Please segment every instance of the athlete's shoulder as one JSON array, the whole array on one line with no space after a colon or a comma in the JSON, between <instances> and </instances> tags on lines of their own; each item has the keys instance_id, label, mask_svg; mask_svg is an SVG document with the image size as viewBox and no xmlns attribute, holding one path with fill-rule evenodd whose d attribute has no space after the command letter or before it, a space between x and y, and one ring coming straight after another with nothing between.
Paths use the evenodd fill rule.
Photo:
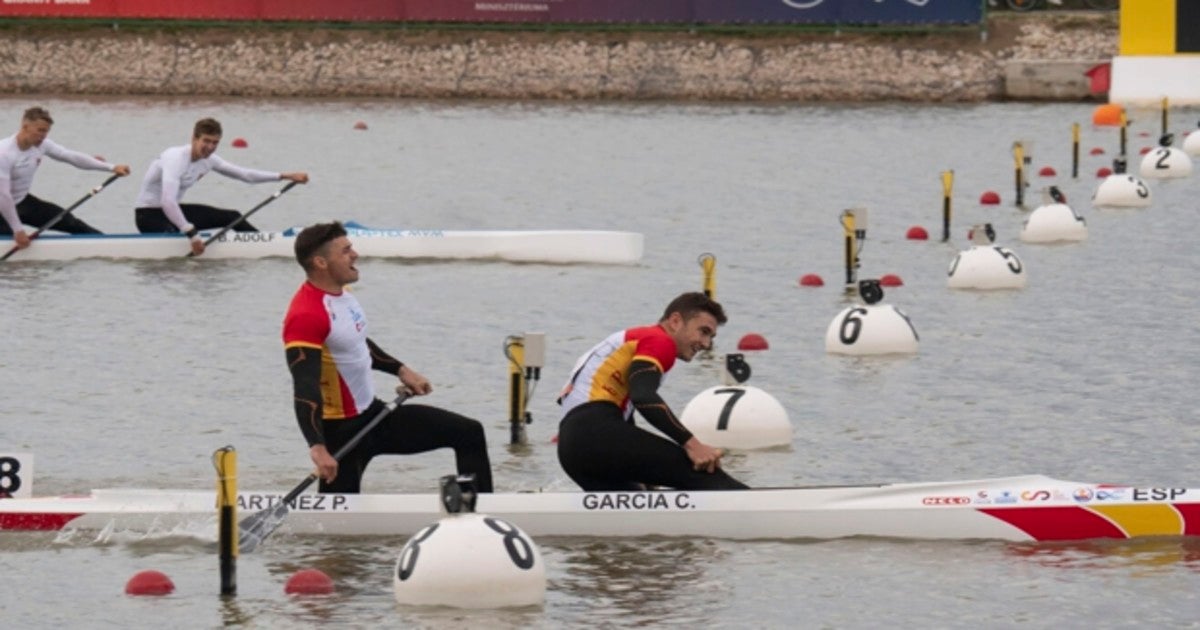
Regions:
<instances>
[{"instance_id":1,"label":"athlete's shoulder","mask_svg":"<svg viewBox=\"0 0 1200 630\"><path fill-rule=\"evenodd\" d=\"M297 289L290 302L283 321L283 339L285 346L300 345L321 345L330 332L330 323L324 300L328 294L306 281Z\"/></svg>"},{"instance_id":2,"label":"athlete's shoulder","mask_svg":"<svg viewBox=\"0 0 1200 630\"><path fill-rule=\"evenodd\" d=\"M635 358L647 359L657 363L664 373L668 371L673 365L677 352L673 338L658 324L627 329L625 333L627 342L636 342Z\"/></svg>"}]
</instances>

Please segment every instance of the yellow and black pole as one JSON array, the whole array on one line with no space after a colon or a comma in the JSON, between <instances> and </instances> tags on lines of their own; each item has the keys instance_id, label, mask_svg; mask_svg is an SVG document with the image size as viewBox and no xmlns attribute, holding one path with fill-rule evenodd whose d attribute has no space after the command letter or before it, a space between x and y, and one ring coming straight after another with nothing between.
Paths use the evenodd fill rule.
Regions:
<instances>
[{"instance_id":1,"label":"yellow and black pole","mask_svg":"<svg viewBox=\"0 0 1200 630\"><path fill-rule=\"evenodd\" d=\"M510 444L524 444L528 442L526 425L532 422L532 416L527 410L528 398L532 391L531 384L540 379L540 370L544 366L545 346L545 333L526 333L522 335L511 335L504 340L504 354L508 360L509 390Z\"/></svg>"},{"instance_id":2,"label":"yellow and black pole","mask_svg":"<svg viewBox=\"0 0 1200 630\"><path fill-rule=\"evenodd\" d=\"M1016 191L1015 193L1016 205L1020 207L1024 207L1025 170L1024 168L1027 161L1024 144L1020 141L1013 142L1012 150L1015 166L1015 179Z\"/></svg>"},{"instance_id":3,"label":"yellow and black pole","mask_svg":"<svg viewBox=\"0 0 1200 630\"><path fill-rule=\"evenodd\" d=\"M237 497L237 470L236 451L231 445L214 451L213 460L217 473L218 548L220 569L221 595L226 596L236 595L237 588L236 577L236 564L238 552Z\"/></svg>"},{"instance_id":4,"label":"yellow and black pole","mask_svg":"<svg viewBox=\"0 0 1200 630\"><path fill-rule=\"evenodd\" d=\"M949 241L950 235L950 227L952 207L952 196L954 173L953 169L941 172L941 179L943 190L943 215L942 219L943 229L943 242Z\"/></svg>"},{"instance_id":5,"label":"yellow and black pole","mask_svg":"<svg viewBox=\"0 0 1200 630\"><path fill-rule=\"evenodd\" d=\"M1119 144L1119 154L1122 158L1127 155L1127 133L1128 119L1124 108L1121 108L1120 113Z\"/></svg>"},{"instance_id":6,"label":"yellow and black pole","mask_svg":"<svg viewBox=\"0 0 1200 630\"><path fill-rule=\"evenodd\" d=\"M716 299L715 284L716 256L710 253L703 253L698 258L698 262L703 271L703 291L705 295L711 299Z\"/></svg>"},{"instance_id":7,"label":"yellow and black pole","mask_svg":"<svg viewBox=\"0 0 1200 630\"><path fill-rule=\"evenodd\" d=\"M1169 131L1169 125L1168 120L1169 116L1168 112L1169 108L1169 98L1165 96L1161 98L1161 135L1166 135Z\"/></svg>"},{"instance_id":8,"label":"yellow and black pole","mask_svg":"<svg viewBox=\"0 0 1200 630\"><path fill-rule=\"evenodd\" d=\"M842 212L840 220L844 231L846 278L846 292L852 292L857 291L856 274L861 262L859 256L863 241L866 235L867 219L867 211L861 207L854 209L847 209Z\"/></svg>"},{"instance_id":9,"label":"yellow and black pole","mask_svg":"<svg viewBox=\"0 0 1200 630\"><path fill-rule=\"evenodd\" d=\"M1072 178L1078 179L1079 175L1080 147L1080 123L1072 123Z\"/></svg>"}]
</instances>

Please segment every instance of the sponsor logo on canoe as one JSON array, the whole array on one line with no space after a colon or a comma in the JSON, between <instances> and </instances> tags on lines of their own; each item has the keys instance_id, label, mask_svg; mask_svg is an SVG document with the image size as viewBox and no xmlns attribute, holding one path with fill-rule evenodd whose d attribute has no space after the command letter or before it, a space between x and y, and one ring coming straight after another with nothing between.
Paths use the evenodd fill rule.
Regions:
<instances>
[{"instance_id":1,"label":"sponsor logo on canoe","mask_svg":"<svg viewBox=\"0 0 1200 630\"><path fill-rule=\"evenodd\" d=\"M1007 490L1003 490L993 498L995 504L1012 504L1018 502L1018 497L1011 491Z\"/></svg>"},{"instance_id":2,"label":"sponsor logo on canoe","mask_svg":"<svg viewBox=\"0 0 1200 630\"><path fill-rule=\"evenodd\" d=\"M352 237L383 237L392 238L415 237L433 237L440 238L444 236L444 231L440 229L360 229L352 228L347 230L348 235Z\"/></svg>"},{"instance_id":3,"label":"sponsor logo on canoe","mask_svg":"<svg viewBox=\"0 0 1200 630\"><path fill-rule=\"evenodd\" d=\"M349 510L347 496L340 495L303 494L288 504L289 509L300 511L342 511ZM269 509L279 504L283 499L283 495L269 494L238 494L238 509L243 510L255 511Z\"/></svg>"},{"instance_id":4,"label":"sponsor logo on canoe","mask_svg":"<svg viewBox=\"0 0 1200 630\"><path fill-rule=\"evenodd\" d=\"M1021 492L1020 497L1022 501L1032 502L1047 501L1051 499L1051 493L1047 490L1029 490Z\"/></svg>"},{"instance_id":5,"label":"sponsor logo on canoe","mask_svg":"<svg viewBox=\"0 0 1200 630\"><path fill-rule=\"evenodd\" d=\"M1073 492L1072 496L1075 501L1083 503L1091 501L1095 497L1095 493L1089 488L1079 488Z\"/></svg>"},{"instance_id":6,"label":"sponsor logo on canoe","mask_svg":"<svg viewBox=\"0 0 1200 630\"><path fill-rule=\"evenodd\" d=\"M966 496L927 496L922 499L922 504L932 506L966 505L971 503L971 498Z\"/></svg>"},{"instance_id":7,"label":"sponsor logo on canoe","mask_svg":"<svg viewBox=\"0 0 1200 630\"><path fill-rule=\"evenodd\" d=\"M1097 489L1095 493L1095 499L1098 501L1123 500L1125 499L1124 493L1126 489L1116 489L1111 488L1107 489Z\"/></svg>"},{"instance_id":8,"label":"sponsor logo on canoe","mask_svg":"<svg viewBox=\"0 0 1200 630\"><path fill-rule=\"evenodd\" d=\"M1183 488L1134 488L1132 491L1132 499L1135 501L1172 501L1187 494L1188 490Z\"/></svg>"},{"instance_id":9,"label":"sponsor logo on canoe","mask_svg":"<svg viewBox=\"0 0 1200 630\"><path fill-rule=\"evenodd\" d=\"M633 492L635 493L588 493L583 495L582 502L583 507L588 510L670 510L674 509L685 510L694 508L687 493Z\"/></svg>"},{"instance_id":10,"label":"sponsor logo on canoe","mask_svg":"<svg viewBox=\"0 0 1200 630\"><path fill-rule=\"evenodd\" d=\"M992 501L986 490L981 490L976 493L974 503L979 504L991 504Z\"/></svg>"},{"instance_id":11,"label":"sponsor logo on canoe","mask_svg":"<svg viewBox=\"0 0 1200 630\"><path fill-rule=\"evenodd\" d=\"M233 242L237 243L254 242L272 242L279 234L275 232L233 232L222 235L217 242Z\"/></svg>"}]
</instances>

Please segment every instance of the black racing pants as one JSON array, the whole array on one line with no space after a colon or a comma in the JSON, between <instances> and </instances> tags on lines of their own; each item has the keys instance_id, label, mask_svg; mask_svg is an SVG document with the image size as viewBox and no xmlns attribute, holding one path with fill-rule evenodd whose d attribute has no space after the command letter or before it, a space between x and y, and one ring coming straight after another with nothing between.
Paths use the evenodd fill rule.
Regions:
<instances>
[{"instance_id":1,"label":"black racing pants","mask_svg":"<svg viewBox=\"0 0 1200 630\"><path fill-rule=\"evenodd\" d=\"M484 429L478 421L449 411L424 405L404 404L393 410L350 452L339 461L338 474L332 483L320 482L319 491L325 493L359 493L362 475L373 456L384 454L415 454L448 447L454 450L458 474L474 474L478 492L493 492L493 483ZM353 419L324 421L325 444L331 454L336 452L384 408L384 404L377 399L366 411ZM440 475L435 475L428 480L429 488L436 488Z\"/></svg>"},{"instance_id":2,"label":"black racing pants","mask_svg":"<svg viewBox=\"0 0 1200 630\"><path fill-rule=\"evenodd\" d=\"M239 211L222 209L202 204L182 203L180 206L187 221L200 230L221 229L236 221L241 215ZM140 207L135 210L135 222L140 233L179 233L178 229L166 216L161 207ZM256 232L260 230L243 220L234 227L234 231L243 232Z\"/></svg>"},{"instance_id":3,"label":"black racing pants","mask_svg":"<svg viewBox=\"0 0 1200 630\"><path fill-rule=\"evenodd\" d=\"M696 470L683 448L670 440L639 428L624 419L619 407L609 402L595 401L576 406L560 422L557 452L560 463L567 474L586 491L633 491L645 489L646 485L691 490L722 490L745 489L749 487L719 469L712 473Z\"/></svg>"},{"instance_id":4,"label":"black racing pants","mask_svg":"<svg viewBox=\"0 0 1200 630\"><path fill-rule=\"evenodd\" d=\"M16 204L19 218L23 224L41 228L65 209L53 203L42 200L32 195L27 195L22 201ZM48 229L72 234L100 234L101 232L73 215L68 214ZM6 221L0 220L0 234L11 235L12 231Z\"/></svg>"}]
</instances>

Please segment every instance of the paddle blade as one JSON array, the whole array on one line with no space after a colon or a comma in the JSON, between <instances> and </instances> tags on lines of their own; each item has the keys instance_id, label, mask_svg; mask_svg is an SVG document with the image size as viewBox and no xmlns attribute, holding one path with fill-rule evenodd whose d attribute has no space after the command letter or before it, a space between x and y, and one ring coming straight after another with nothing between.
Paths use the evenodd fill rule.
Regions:
<instances>
[{"instance_id":1,"label":"paddle blade","mask_svg":"<svg viewBox=\"0 0 1200 630\"><path fill-rule=\"evenodd\" d=\"M287 503L281 502L272 507L261 511L244 518L239 525L239 553L245 553L252 552L259 544L273 533L282 523L287 515L288 509Z\"/></svg>"}]
</instances>

